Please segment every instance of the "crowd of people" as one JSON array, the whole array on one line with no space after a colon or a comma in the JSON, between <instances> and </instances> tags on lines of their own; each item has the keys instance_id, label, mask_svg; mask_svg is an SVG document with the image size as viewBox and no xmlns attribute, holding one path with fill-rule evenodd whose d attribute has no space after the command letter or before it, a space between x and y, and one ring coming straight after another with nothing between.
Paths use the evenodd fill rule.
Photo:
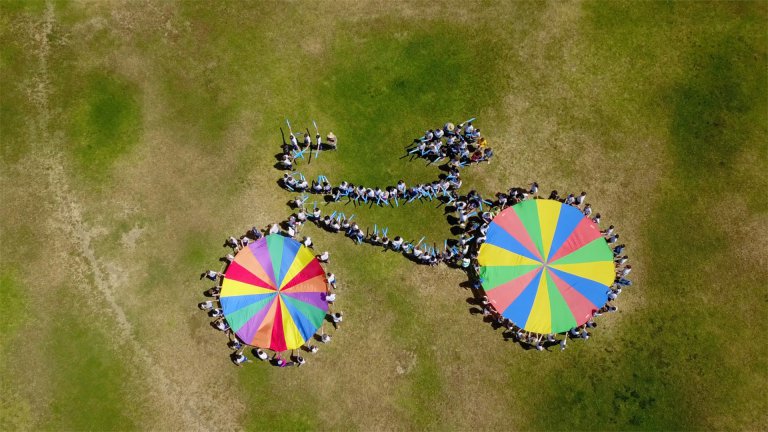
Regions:
<instances>
[{"instance_id":1,"label":"crowd of people","mask_svg":"<svg viewBox=\"0 0 768 432\"><path fill-rule=\"evenodd\" d=\"M314 158L318 158L321 151L336 150L338 146L338 139L332 131L327 134L325 142L323 140L316 123L312 121L316 132L314 142L310 134L309 128L306 128L304 133L294 133L289 122L286 118L286 123L289 130L289 139L287 143L283 138L282 152L278 157L278 161L277 166L282 169L292 169L294 165L298 160L305 159L310 163L314 149ZM297 138L297 134L302 137L301 141Z\"/></svg>"},{"instance_id":2,"label":"crowd of people","mask_svg":"<svg viewBox=\"0 0 768 432\"><path fill-rule=\"evenodd\" d=\"M448 122L441 128L427 130L406 149L406 156L423 158L432 163L445 161L447 174L442 174L436 181L409 186L402 180L395 185L382 188L357 185L344 181L335 186L323 175L308 183L300 172L285 173L280 185L288 190L323 195L327 203L345 200L356 205L399 206L413 201L436 200L445 205L449 223L458 237L443 240L441 244L425 242L424 236L419 241L389 234L388 228L370 227L363 228L353 221L354 215L348 217L341 211L325 216L315 202L310 211L304 208L310 195L301 195L291 202L296 211L286 222L287 234L295 236L302 224L308 221L329 232L343 233L357 244L367 244L400 253L416 263L433 266L442 263L455 268L461 268L467 273L476 298L488 320L506 329L505 336L543 351L548 344L558 344L565 350L568 338L589 338L588 329L597 325L593 320L564 334L559 341L555 335L545 335L526 332L495 310L483 294L477 259L480 247L485 241L489 224L499 212L524 200L541 198L538 183L533 181L528 187L513 187L489 197L483 197L474 189L465 195L457 193L462 185L460 169L474 163L489 161L493 153L471 120L456 126ZM615 311L616 307L613 303L624 287L631 285L632 281L626 278L631 270L627 256L623 254L626 245L618 244L619 235L613 225L601 232L615 254L616 280L607 293L608 301L593 316ZM586 201L587 192L561 194L554 189L547 197L578 208L584 215L599 225L602 217Z\"/></svg>"},{"instance_id":3,"label":"crowd of people","mask_svg":"<svg viewBox=\"0 0 768 432\"><path fill-rule=\"evenodd\" d=\"M197 304L198 308L206 312L213 320L210 326L228 335L227 345L232 351L230 358L234 365L240 366L253 360L246 355L246 351L249 347L230 327L227 321L220 303L221 286L227 266L234 261L236 254L243 248L269 234L278 234L290 237L290 231L281 229L280 224L275 223L266 226L263 230L254 226L244 234L237 237L231 236L225 240L224 246L231 248L231 252L222 257L223 269L219 271L215 270L207 270L200 274L200 279L207 279L217 284L202 293L209 299ZM253 359L266 362L278 367L299 366L306 364L305 353L314 354L319 351L318 342L325 344L330 343L333 337L325 331L325 324L321 324L317 334L297 350L291 350L288 354L259 347L250 347ZM344 318L343 311L333 311L336 300L337 279L334 273L326 272L326 285L325 300L328 304L329 310L325 320L338 330ZM322 263L327 263L331 257L328 251L323 251L315 256ZM314 248L311 239L306 237L303 242L304 246Z\"/></svg>"},{"instance_id":4,"label":"crowd of people","mask_svg":"<svg viewBox=\"0 0 768 432\"><path fill-rule=\"evenodd\" d=\"M601 231L606 241L613 251L616 276L614 282L607 292L607 302L584 324L559 335L534 333L525 330L500 314L484 294L477 261L478 254L492 220L501 211L524 200L541 198L537 181L525 187L516 187L484 197L472 189L465 196L458 192L462 185L460 170L472 164L490 161L494 153L471 119L457 125L449 122L442 127L428 130L405 149L405 157L426 159L431 163L444 163L443 172L435 181L410 185L401 180L397 184L383 187L370 187L343 181L334 185L323 174L309 181L293 167L297 160L306 158L310 161L314 149L316 158L321 150L335 150L338 145L337 137L330 131L324 143L318 130L312 141L308 130L298 139L292 129L279 157L278 167L291 172L285 173L279 183L286 190L301 193L289 203L294 212L285 221L269 225L263 231L254 227L242 236L228 238L225 244L233 251L221 259L229 264L239 250L267 234L281 234L295 239L310 249L314 247L311 237L300 235L303 226L309 222L331 233L342 233L356 244L366 244L402 254L413 262L433 266L443 264L466 271L476 302L481 307L483 316L496 327L504 329L504 337L540 351L558 345L564 350L569 339L588 339L592 328L597 326L593 317L616 311L615 300L625 287L633 285L628 276L632 269L625 252L626 246L618 242L620 237L613 225ZM399 207L413 202L436 201L444 207L448 222L456 236L438 243L391 234L387 227L362 227L351 217L338 210L324 215L317 202L307 207L310 195L319 195L328 203L346 200L346 204ZM229 327L218 300L221 287L217 285L204 293L213 299L198 304L213 319L212 326L228 334L233 363L239 366L252 361L245 353L246 346ZM316 353L320 348L310 340L297 352L291 351L289 355L260 348L252 348L253 358L281 367L305 365L304 353ZM601 224L601 217L586 200L587 192L561 194L554 189L547 198L576 207L596 224ZM343 320L342 312L332 312L332 306L336 299L336 276L327 272L329 313L326 319L337 330ZM323 324L314 338L315 342L330 343L331 335L326 333ZM200 276L220 283L223 276L222 272L210 270ZM330 260L330 252L324 251L315 256L325 264Z\"/></svg>"},{"instance_id":5,"label":"crowd of people","mask_svg":"<svg viewBox=\"0 0 768 432\"><path fill-rule=\"evenodd\" d=\"M457 126L450 122L446 123L441 127L425 131L424 135L414 140L411 146L406 150L408 155L428 160L430 164L446 161L449 167L461 168L470 164L485 161L489 163L494 151L489 147L486 139L481 134L480 130L473 125L474 118L461 123Z\"/></svg>"}]
</instances>

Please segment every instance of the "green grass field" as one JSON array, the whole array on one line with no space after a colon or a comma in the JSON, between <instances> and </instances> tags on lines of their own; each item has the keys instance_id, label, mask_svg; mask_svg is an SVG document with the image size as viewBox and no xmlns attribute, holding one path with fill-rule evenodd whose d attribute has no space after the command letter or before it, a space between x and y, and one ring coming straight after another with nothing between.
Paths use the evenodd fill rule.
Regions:
<instances>
[{"instance_id":1,"label":"green grass field","mask_svg":"<svg viewBox=\"0 0 768 432\"><path fill-rule=\"evenodd\" d=\"M0 289L6 304L0 326L0 430L172 430L176 429L333 430L768 430L768 351L764 342L768 313L768 68L768 7L765 2L252 2L106 2L5 0L0 3L0 155L1 226ZM322 154L304 173L371 185L434 179L437 169L399 159L406 144L429 127L474 116L496 152L493 162L464 170L464 188L489 193L537 180L544 191L586 192L605 224L616 224L632 261L634 285L618 299L619 312L601 318L592 338L561 352L526 352L470 312L461 271L425 267L308 227L317 247L330 250L340 284L338 305L346 314L344 326L304 368L232 367L224 338L195 306L209 286L197 280L201 270L218 266L225 237L287 218L290 195L275 184L281 174L272 167L286 116L296 125L311 126L311 118L340 137L340 151ZM409 236L439 240L450 235L441 210L426 205L400 209L356 210L361 225L379 224Z\"/></svg>"}]
</instances>

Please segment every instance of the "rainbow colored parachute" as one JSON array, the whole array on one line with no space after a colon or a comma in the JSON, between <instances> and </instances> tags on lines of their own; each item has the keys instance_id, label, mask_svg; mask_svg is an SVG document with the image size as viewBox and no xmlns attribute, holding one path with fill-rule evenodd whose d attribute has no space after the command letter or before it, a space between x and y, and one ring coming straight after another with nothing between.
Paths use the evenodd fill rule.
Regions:
<instances>
[{"instance_id":1,"label":"rainbow colored parachute","mask_svg":"<svg viewBox=\"0 0 768 432\"><path fill-rule=\"evenodd\" d=\"M220 299L225 318L240 339L250 345L280 351L298 348L313 336L322 323L329 308L326 300L327 282L323 268L310 250L293 239L275 234L266 236L239 251L225 272Z\"/></svg>"},{"instance_id":2,"label":"rainbow colored parachute","mask_svg":"<svg viewBox=\"0 0 768 432\"><path fill-rule=\"evenodd\" d=\"M577 208L554 200L537 199L524 201L499 213L489 225L486 242L480 248L478 259L482 284L490 302L498 312L525 330L543 334L563 332L585 323L606 303L608 289L614 280L615 270L613 254L596 225Z\"/></svg>"}]
</instances>

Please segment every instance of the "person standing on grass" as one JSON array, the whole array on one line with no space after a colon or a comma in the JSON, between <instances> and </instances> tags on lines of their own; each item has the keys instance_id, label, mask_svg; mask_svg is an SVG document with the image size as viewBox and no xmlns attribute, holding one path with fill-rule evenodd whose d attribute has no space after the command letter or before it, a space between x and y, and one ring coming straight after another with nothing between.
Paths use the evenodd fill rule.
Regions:
<instances>
[{"instance_id":1,"label":"person standing on grass","mask_svg":"<svg viewBox=\"0 0 768 432\"><path fill-rule=\"evenodd\" d=\"M403 243L403 239L399 236L396 236L393 241L392 244L392 249L395 251L399 251L401 248Z\"/></svg>"},{"instance_id":2,"label":"person standing on grass","mask_svg":"<svg viewBox=\"0 0 768 432\"><path fill-rule=\"evenodd\" d=\"M200 277L200 279L204 278L204 277L209 279L213 281L215 281L220 277L224 277L223 273L218 272L213 270L210 270L203 272Z\"/></svg>"},{"instance_id":3,"label":"person standing on grass","mask_svg":"<svg viewBox=\"0 0 768 432\"><path fill-rule=\"evenodd\" d=\"M202 302L198 304L198 308L202 310L208 311L212 310L215 306L215 305L214 301L208 301Z\"/></svg>"},{"instance_id":4,"label":"person standing on grass","mask_svg":"<svg viewBox=\"0 0 768 432\"><path fill-rule=\"evenodd\" d=\"M232 359L233 362L236 366L241 367L244 363L248 362L252 362L253 361L249 359L243 354L242 350L238 350L233 354Z\"/></svg>"},{"instance_id":5,"label":"person standing on grass","mask_svg":"<svg viewBox=\"0 0 768 432\"><path fill-rule=\"evenodd\" d=\"M539 186L537 182L534 181L531 185L530 188L530 194L533 198L537 198L538 196L538 190Z\"/></svg>"},{"instance_id":6,"label":"person standing on grass","mask_svg":"<svg viewBox=\"0 0 768 432\"><path fill-rule=\"evenodd\" d=\"M230 341L228 344L229 348L238 351L244 347L237 337L232 338L232 335L230 335Z\"/></svg>"},{"instance_id":7,"label":"person standing on grass","mask_svg":"<svg viewBox=\"0 0 768 432\"><path fill-rule=\"evenodd\" d=\"M332 292L326 292L325 297L325 301L330 304L332 304L335 302L336 298L336 294Z\"/></svg>"},{"instance_id":8,"label":"person standing on grass","mask_svg":"<svg viewBox=\"0 0 768 432\"><path fill-rule=\"evenodd\" d=\"M339 312L333 313L331 316L332 322L333 320L334 329L339 329L340 325L343 320L343 312Z\"/></svg>"},{"instance_id":9,"label":"person standing on grass","mask_svg":"<svg viewBox=\"0 0 768 432\"><path fill-rule=\"evenodd\" d=\"M319 261L323 263L327 263L329 260L329 252L327 251L323 251L321 254L317 255L316 256L316 257Z\"/></svg>"},{"instance_id":10,"label":"person standing on grass","mask_svg":"<svg viewBox=\"0 0 768 432\"><path fill-rule=\"evenodd\" d=\"M230 327L224 318L220 318L215 321L214 322L214 327L218 330L226 332L230 329Z\"/></svg>"},{"instance_id":11,"label":"person standing on grass","mask_svg":"<svg viewBox=\"0 0 768 432\"><path fill-rule=\"evenodd\" d=\"M254 353L258 359L262 361L266 361L268 359L268 355L266 352L259 348L255 348L257 349L253 350Z\"/></svg>"},{"instance_id":12,"label":"person standing on grass","mask_svg":"<svg viewBox=\"0 0 768 432\"><path fill-rule=\"evenodd\" d=\"M581 206L584 202L587 194L585 193L587 192L582 191L581 193L575 200L577 206Z\"/></svg>"},{"instance_id":13,"label":"person standing on grass","mask_svg":"<svg viewBox=\"0 0 768 432\"><path fill-rule=\"evenodd\" d=\"M592 213L592 211L591 204L586 204L583 210L584 215L587 217L589 217Z\"/></svg>"},{"instance_id":14,"label":"person standing on grass","mask_svg":"<svg viewBox=\"0 0 768 432\"><path fill-rule=\"evenodd\" d=\"M607 238L613 235L615 229L614 225L610 225L607 230L602 231L603 236Z\"/></svg>"},{"instance_id":15,"label":"person standing on grass","mask_svg":"<svg viewBox=\"0 0 768 432\"><path fill-rule=\"evenodd\" d=\"M253 226L249 232L249 235L255 240L259 240L263 235L261 231L255 226Z\"/></svg>"},{"instance_id":16,"label":"person standing on grass","mask_svg":"<svg viewBox=\"0 0 768 432\"><path fill-rule=\"evenodd\" d=\"M332 339L330 335L327 334L323 331L321 335L321 342L325 344L330 343Z\"/></svg>"}]
</instances>

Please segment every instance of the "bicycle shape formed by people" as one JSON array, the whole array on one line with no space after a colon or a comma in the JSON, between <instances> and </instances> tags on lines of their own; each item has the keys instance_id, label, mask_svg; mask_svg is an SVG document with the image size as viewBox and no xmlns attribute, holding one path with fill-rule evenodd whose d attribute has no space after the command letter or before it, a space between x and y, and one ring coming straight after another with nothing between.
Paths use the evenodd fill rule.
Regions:
<instances>
[{"instance_id":1,"label":"bicycle shape formed by people","mask_svg":"<svg viewBox=\"0 0 768 432\"><path fill-rule=\"evenodd\" d=\"M483 197L473 189L464 196L458 192L462 188L461 169L474 164L490 163L494 152L471 119L457 124L449 122L437 128L428 130L405 148L404 158L428 160L428 165L439 166L442 173L430 182L408 185L403 180L386 187L358 185L345 181L334 184L323 174L310 181L295 167L318 159L322 151L338 150L338 138L330 131L324 142L314 120L315 140L311 138L308 128L303 133L295 134L288 120L289 140L283 142L275 167L285 172L278 183L283 189L300 194L288 204L294 212L285 221L267 226L263 233L280 234L297 239L303 225L310 222L330 233L342 233L358 245L365 244L396 252L418 264L434 266L442 264L465 271L476 304L481 310L485 320L497 329L502 327L505 340L512 340L527 348L544 350L553 345L559 345L561 350L566 348L568 338L589 339L589 329L597 326L592 317L582 325L572 328L561 336L527 331L497 311L483 291L478 262L478 255L493 218L506 208L530 199L539 199L539 185L535 181L525 187L513 187L489 197ZM423 236L418 241L389 233L388 228L377 226L362 228L349 216L337 211L324 216L316 201L310 210L306 208L310 194L320 196L326 203L343 202L356 206L411 207L416 203L436 202L438 207L444 206L448 222L457 236L443 240L440 248L437 243L428 244ZM607 293L607 300L601 308L593 312L593 317L617 310L613 303L624 287L633 283L625 277L632 271L622 244L617 244L619 236L612 225L600 232L613 251L616 276ZM576 208L596 224L601 223L601 215L585 202L586 193L562 195L553 189L548 198ZM231 237L226 243L233 248L239 248L262 236L262 232L255 227L239 238ZM207 308L212 316L221 317L222 311L209 301L201 304L201 308ZM342 316L339 312L328 315L335 327L341 322ZM237 365L248 360L239 350L232 358ZM272 362L279 366L290 364L276 354ZM216 281L223 273L209 271L208 278ZM266 353L260 349L253 352L262 360L268 359ZM231 336L233 349L242 349L236 337ZM304 364L304 359L300 355L291 357L297 365ZM220 319L215 326L226 331L226 320ZM305 237L300 241L306 246L312 246L312 238ZM323 329L319 341L331 340ZM324 262L328 259L328 251L317 256ZM309 345L309 350L316 353L317 347ZM222 260L232 262L232 254Z\"/></svg>"}]
</instances>

